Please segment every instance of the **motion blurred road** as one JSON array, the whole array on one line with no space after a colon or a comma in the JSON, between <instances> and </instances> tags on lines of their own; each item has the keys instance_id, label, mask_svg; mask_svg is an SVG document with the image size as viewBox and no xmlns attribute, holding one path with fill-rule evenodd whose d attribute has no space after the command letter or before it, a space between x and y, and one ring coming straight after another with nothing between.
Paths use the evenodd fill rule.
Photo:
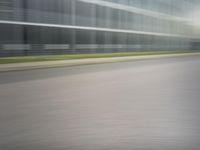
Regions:
<instances>
[{"instance_id":1,"label":"motion blurred road","mask_svg":"<svg viewBox=\"0 0 200 150\"><path fill-rule=\"evenodd\" d=\"M150 60L144 60L105 64L91 65L72 67L14 72L0 73L0 149L3 150L200 150L200 56L180 56L182 57L165 58Z\"/></svg>"}]
</instances>

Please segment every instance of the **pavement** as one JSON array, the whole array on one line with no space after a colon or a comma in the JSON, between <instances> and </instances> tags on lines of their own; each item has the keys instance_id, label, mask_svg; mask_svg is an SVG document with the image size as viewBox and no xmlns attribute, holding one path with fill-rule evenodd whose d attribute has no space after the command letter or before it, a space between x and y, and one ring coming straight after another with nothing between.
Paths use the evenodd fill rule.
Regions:
<instances>
[{"instance_id":1,"label":"pavement","mask_svg":"<svg viewBox=\"0 0 200 150\"><path fill-rule=\"evenodd\" d=\"M189 55L191 56L173 57L168 57L156 59L138 60L130 60L126 62L120 62L104 64L85 65L79 66L20 71L8 72L0 72L0 149L3 150L104 150L199 150L200 146L200 59L200 55Z\"/></svg>"},{"instance_id":2,"label":"pavement","mask_svg":"<svg viewBox=\"0 0 200 150\"><path fill-rule=\"evenodd\" d=\"M51 61L33 62L20 63L4 64L0 64L0 72L11 71L19 71L37 69L51 68L60 67L67 67L85 65L97 64L108 63L121 62L125 61L136 60L154 59L170 57L185 56L196 55L200 55L200 53L198 52L195 52L191 53L187 53L171 54L153 55L135 56L118 57L100 58L79 59L71 60Z\"/></svg>"}]
</instances>

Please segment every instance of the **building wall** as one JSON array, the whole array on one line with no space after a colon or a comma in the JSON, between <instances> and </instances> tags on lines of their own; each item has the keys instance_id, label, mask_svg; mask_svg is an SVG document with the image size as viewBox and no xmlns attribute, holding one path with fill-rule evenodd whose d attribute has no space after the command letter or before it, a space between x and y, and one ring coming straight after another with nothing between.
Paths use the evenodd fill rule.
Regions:
<instances>
[{"instance_id":1,"label":"building wall","mask_svg":"<svg viewBox=\"0 0 200 150\"><path fill-rule=\"evenodd\" d=\"M0 56L27 55L32 55L74 53L88 53L111 52L143 51L158 50L169 50L190 49L190 41L194 38L193 27L187 23L187 19L184 15L186 9L192 8L196 3L179 0L0 0Z\"/></svg>"}]
</instances>

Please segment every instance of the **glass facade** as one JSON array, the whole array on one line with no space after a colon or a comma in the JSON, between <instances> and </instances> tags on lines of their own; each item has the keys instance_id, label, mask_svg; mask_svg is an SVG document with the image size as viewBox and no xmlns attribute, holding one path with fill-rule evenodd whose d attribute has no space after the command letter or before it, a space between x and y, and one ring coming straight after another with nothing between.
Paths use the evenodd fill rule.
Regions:
<instances>
[{"instance_id":1,"label":"glass facade","mask_svg":"<svg viewBox=\"0 0 200 150\"><path fill-rule=\"evenodd\" d=\"M72 53L89 53L112 52L146 51L155 50L187 50L191 48L191 45L196 45L190 42L198 39L197 29L191 24L190 24L187 16L193 8L200 4L197 0L0 0L0 56L29 55L55 54Z\"/></svg>"}]
</instances>

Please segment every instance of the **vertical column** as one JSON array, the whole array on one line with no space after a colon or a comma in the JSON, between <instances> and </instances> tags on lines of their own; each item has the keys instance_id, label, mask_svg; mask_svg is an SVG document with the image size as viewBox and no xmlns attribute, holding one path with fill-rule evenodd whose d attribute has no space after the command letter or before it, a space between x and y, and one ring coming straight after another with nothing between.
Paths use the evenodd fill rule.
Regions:
<instances>
[{"instance_id":1,"label":"vertical column","mask_svg":"<svg viewBox=\"0 0 200 150\"><path fill-rule=\"evenodd\" d=\"M97 44L96 39L96 31L91 31L91 36L92 38L90 43L93 45L94 45L96 46L92 46L91 51L91 53L96 53L96 47L97 49L96 44L97 46L96 42ZM96 22L97 22L96 19L96 6L94 5L92 5L92 12L93 16L92 17L92 25L93 27L97 27Z\"/></svg>"},{"instance_id":2,"label":"vertical column","mask_svg":"<svg viewBox=\"0 0 200 150\"><path fill-rule=\"evenodd\" d=\"M75 26L76 26L76 0L71 0L71 6L72 10L71 14L72 20L72 25ZM72 53L75 54L76 52L76 29L72 29Z\"/></svg>"},{"instance_id":3,"label":"vertical column","mask_svg":"<svg viewBox=\"0 0 200 150\"><path fill-rule=\"evenodd\" d=\"M104 40L105 44L104 42L105 46L105 50L109 52L112 52L111 48L112 44L111 45L112 41L112 32L105 32L105 42ZM110 8L106 8L106 14L105 18L106 22L106 28L111 28L111 13L112 9Z\"/></svg>"},{"instance_id":4,"label":"vertical column","mask_svg":"<svg viewBox=\"0 0 200 150\"><path fill-rule=\"evenodd\" d=\"M28 10L27 5L28 7L27 2L28 4L27 0L23 0L22 3L23 8L22 6L23 10L23 15L24 19L23 17L24 22L26 22L28 18L27 17L28 13L27 15L28 11L27 13L27 8ZM27 31L28 33L27 27L25 24L23 27L23 40L24 44L27 44L28 42L28 35ZM24 54L25 56L28 55L28 52L26 48L24 50Z\"/></svg>"}]
</instances>

